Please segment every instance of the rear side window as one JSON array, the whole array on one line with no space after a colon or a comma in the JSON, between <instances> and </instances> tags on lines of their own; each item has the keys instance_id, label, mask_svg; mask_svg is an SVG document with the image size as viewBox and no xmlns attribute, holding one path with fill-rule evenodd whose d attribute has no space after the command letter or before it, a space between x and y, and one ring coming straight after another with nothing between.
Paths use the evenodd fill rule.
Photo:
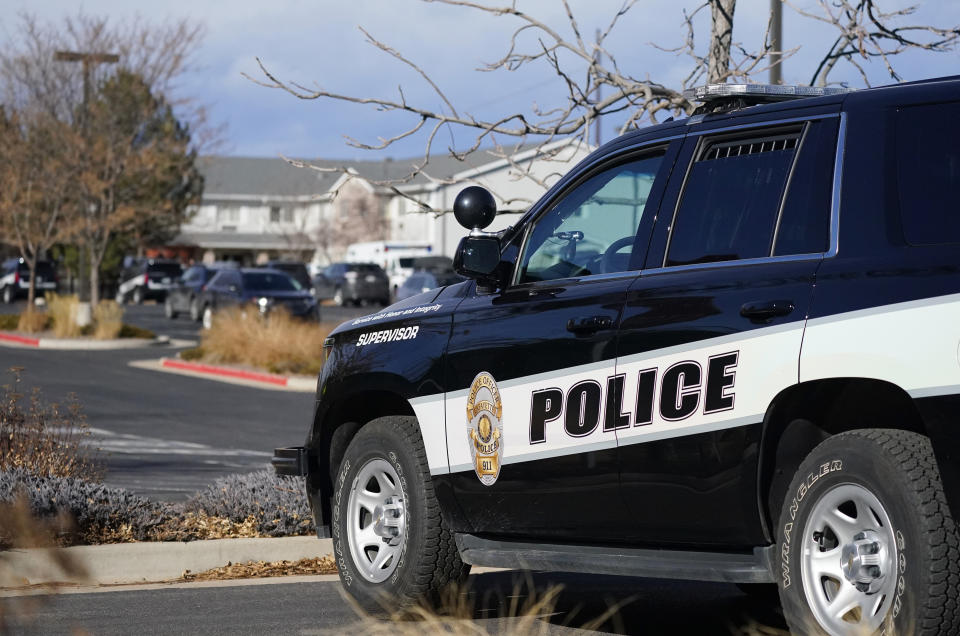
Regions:
<instances>
[{"instance_id":1,"label":"rear side window","mask_svg":"<svg viewBox=\"0 0 960 636\"><path fill-rule=\"evenodd\" d=\"M701 142L688 176L672 228L669 249L665 265L671 266L762 257L771 255L773 237L789 175L800 142L802 128L767 133L760 137L755 131L749 136L707 138Z\"/></svg>"},{"instance_id":2,"label":"rear side window","mask_svg":"<svg viewBox=\"0 0 960 636\"><path fill-rule=\"evenodd\" d=\"M949 103L903 107L897 114L896 133L896 149L897 175L902 225L907 242L914 245L960 243L960 128L957 124L960 113L960 103Z\"/></svg>"}]
</instances>

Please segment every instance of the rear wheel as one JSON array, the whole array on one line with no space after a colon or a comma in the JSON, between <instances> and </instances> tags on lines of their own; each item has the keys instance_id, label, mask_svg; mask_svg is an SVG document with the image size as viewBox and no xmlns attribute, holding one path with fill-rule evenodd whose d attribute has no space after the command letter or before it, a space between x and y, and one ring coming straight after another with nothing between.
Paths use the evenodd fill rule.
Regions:
<instances>
[{"instance_id":1,"label":"rear wheel","mask_svg":"<svg viewBox=\"0 0 960 636\"><path fill-rule=\"evenodd\" d=\"M174 308L173 303L169 295L165 300L164 304L164 308L165 314L168 319L177 319L178 313Z\"/></svg>"},{"instance_id":2,"label":"rear wheel","mask_svg":"<svg viewBox=\"0 0 960 636\"><path fill-rule=\"evenodd\" d=\"M344 306L345 302L344 295L341 287L337 286L334 292L333 299L334 304L338 306Z\"/></svg>"},{"instance_id":3,"label":"rear wheel","mask_svg":"<svg viewBox=\"0 0 960 636\"><path fill-rule=\"evenodd\" d=\"M375 420L361 428L349 445L335 480L332 513L334 551L343 586L365 611L381 616L402 611L419 602L433 600L446 585L462 581L469 569L461 560L452 535L446 527L434 492L418 423L415 417L390 416Z\"/></svg>"},{"instance_id":4,"label":"rear wheel","mask_svg":"<svg viewBox=\"0 0 960 636\"><path fill-rule=\"evenodd\" d=\"M14 292L13 288L9 286L5 286L3 289L2 299L5 304L12 304L15 300L14 296Z\"/></svg>"},{"instance_id":5,"label":"rear wheel","mask_svg":"<svg viewBox=\"0 0 960 636\"><path fill-rule=\"evenodd\" d=\"M132 296L132 303L139 305L143 303L144 297L144 292L142 287L138 287L134 289Z\"/></svg>"},{"instance_id":6,"label":"rear wheel","mask_svg":"<svg viewBox=\"0 0 960 636\"><path fill-rule=\"evenodd\" d=\"M191 300L189 307L189 314L191 319L195 322L200 322L202 318L202 313L199 300L195 298Z\"/></svg>"},{"instance_id":7,"label":"rear wheel","mask_svg":"<svg viewBox=\"0 0 960 636\"><path fill-rule=\"evenodd\" d=\"M864 429L845 433L827 439L811 452L797 471L783 505L778 526L779 588L785 616L794 634L841 635L889 633L954 634L960 630L960 540L943 493L938 469L928 437L901 430Z\"/></svg>"}]
</instances>

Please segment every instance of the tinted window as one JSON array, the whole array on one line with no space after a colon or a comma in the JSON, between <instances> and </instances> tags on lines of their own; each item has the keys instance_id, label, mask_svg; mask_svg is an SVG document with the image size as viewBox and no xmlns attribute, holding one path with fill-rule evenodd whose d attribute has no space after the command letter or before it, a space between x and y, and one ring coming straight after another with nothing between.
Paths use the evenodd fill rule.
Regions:
<instances>
[{"instance_id":1,"label":"tinted window","mask_svg":"<svg viewBox=\"0 0 960 636\"><path fill-rule=\"evenodd\" d=\"M796 165L790 178L787 193L776 234L775 255L808 254L823 252L828 250L831 202L838 122L836 118L811 122L802 140Z\"/></svg>"},{"instance_id":2,"label":"tinted window","mask_svg":"<svg viewBox=\"0 0 960 636\"><path fill-rule=\"evenodd\" d=\"M378 265L374 264L349 264L345 266L347 271L354 271L363 274L379 274L384 273L382 268Z\"/></svg>"},{"instance_id":3,"label":"tinted window","mask_svg":"<svg viewBox=\"0 0 960 636\"><path fill-rule=\"evenodd\" d=\"M906 241L913 245L955 243L960 242L960 149L960 128L957 124L960 108L958 103L904 107L897 113L896 140L897 173L902 223Z\"/></svg>"},{"instance_id":4,"label":"tinted window","mask_svg":"<svg viewBox=\"0 0 960 636\"><path fill-rule=\"evenodd\" d=\"M398 261L399 266L403 268L410 268L415 266L416 259L412 257L405 257L403 258L399 258Z\"/></svg>"},{"instance_id":5,"label":"tinted window","mask_svg":"<svg viewBox=\"0 0 960 636\"><path fill-rule=\"evenodd\" d=\"M770 256L773 235L787 179L800 135L800 130L760 137L754 132L750 138L707 139L699 147L696 160L690 169L673 225L666 265L681 265Z\"/></svg>"},{"instance_id":6,"label":"tinted window","mask_svg":"<svg viewBox=\"0 0 960 636\"><path fill-rule=\"evenodd\" d=\"M588 179L567 194L543 216L538 219L530 232L522 259L518 283L624 271L629 269L633 243L663 156L657 155L608 169Z\"/></svg>"},{"instance_id":7,"label":"tinted window","mask_svg":"<svg viewBox=\"0 0 960 636\"><path fill-rule=\"evenodd\" d=\"M153 274L162 274L163 276L178 277L181 275L182 267L176 263L154 263L147 266L147 272Z\"/></svg>"},{"instance_id":8,"label":"tinted window","mask_svg":"<svg viewBox=\"0 0 960 636\"><path fill-rule=\"evenodd\" d=\"M294 280L287 274L279 272L249 272L243 274L243 285L246 291L294 291L302 289L301 285Z\"/></svg>"}]
</instances>

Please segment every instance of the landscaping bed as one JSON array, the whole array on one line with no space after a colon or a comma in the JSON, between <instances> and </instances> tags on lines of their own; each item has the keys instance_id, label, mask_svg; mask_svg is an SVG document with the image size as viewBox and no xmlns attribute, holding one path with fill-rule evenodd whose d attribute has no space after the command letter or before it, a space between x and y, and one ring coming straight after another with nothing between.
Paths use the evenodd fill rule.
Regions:
<instances>
[{"instance_id":1,"label":"landscaping bed","mask_svg":"<svg viewBox=\"0 0 960 636\"><path fill-rule=\"evenodd\" d=\"M87 337L99 340L105 340L133 338L154 339L157 335L149 330L123 323L123 307L111 299L102 301L93 309L93 322L85 327L78 327L75 320L79 301L76 296L61 296L51 293L47 296L46 309L40 310L29 307L20 314L0 314L0 330L36 337L68 339Z\"/></svg>"}]
</instances>

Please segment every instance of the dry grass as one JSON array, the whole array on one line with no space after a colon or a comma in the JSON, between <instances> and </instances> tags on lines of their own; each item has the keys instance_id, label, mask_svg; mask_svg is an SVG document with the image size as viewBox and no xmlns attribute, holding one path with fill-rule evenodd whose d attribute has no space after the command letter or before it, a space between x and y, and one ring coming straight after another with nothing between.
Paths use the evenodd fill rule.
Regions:
<instances>
[{"instance_id":1,"label":"dry grass","mask_svg":"<svg viewBox=\"0 0 960 636\"><path fill-rule=\"evenodd\" d=\"M76 295L61 295L51 292L46 295L48 313L52 320L52 328L55 336L59 338L74 338L80 335L81 331L76 322L76 315L79 302Z\"/></svg>"},{"instance_id":2,"label":"dry grass","mask_svg":"<svg viewBox=\"0 0 960 636\"><path fill-rule=\"evenodd\" d=\"M322 557L301 559L297 561L285 561L270 562L260 561L237 564L229 563L225 566L198 573L193 573L189 570L185 570L180 580L191 581L226 580L249 578L260 578L301 575L337 574L337 568L332 554Z\"/></svg>"},{"instance_id":3,"label":"dry grass","mask_svg":"<svg viewBox=\"0 0 960 636\"><path fill-rule=\"evenodd\" d=\"M77 477L96 482L103 474L103 466L98 450L90 445L91 432L75 396L69 395L64 405L45 402L39 389L34 389L28 396L24 394L19 369L13 368L13 383L0 387L0 470L22 468L37 476Z\"/></svg>"},{"instance_id":4,"label":"dry grass","mask_svg":"<svg viewBox=\"0 0 960 636\"><path fill-rule=\"evenodd\" d=\"M17 324L17 330L21 332L30 333L37 333L45 331L49 325L50 319L46 312L36 311L32 307L28 307L25 311L20 314Z\"/></svg>"},{"instance_id":5,"label":"dry grass","mask_svg":"<svg viewBox=\"0 0 960 636\"><path fill-rule=\"evenodd\" d=\"M93 317L95 326L93 336L96 339L114 339L118 337L123 327L123 319L124 311L123 307L113 300L102 300L95 308Z\"/></svg>"},{"instance_id":6,"label":"dry grass","mask_svg":"<svg viewBox=\"0 0 960 636\"><path fill-rule=\"evenodd\" d=\"M237 309L229 309L217 314L211 329L203 334L201 344L205 361L213 363L241 364L267 370L274 373L288 373L314 375L320 371L323 359L323 341L336 325L324 323L320 324L296 320L283 310L275 310L266 318L262 318L254 312Z\"/></svg>"}]
</instances>

